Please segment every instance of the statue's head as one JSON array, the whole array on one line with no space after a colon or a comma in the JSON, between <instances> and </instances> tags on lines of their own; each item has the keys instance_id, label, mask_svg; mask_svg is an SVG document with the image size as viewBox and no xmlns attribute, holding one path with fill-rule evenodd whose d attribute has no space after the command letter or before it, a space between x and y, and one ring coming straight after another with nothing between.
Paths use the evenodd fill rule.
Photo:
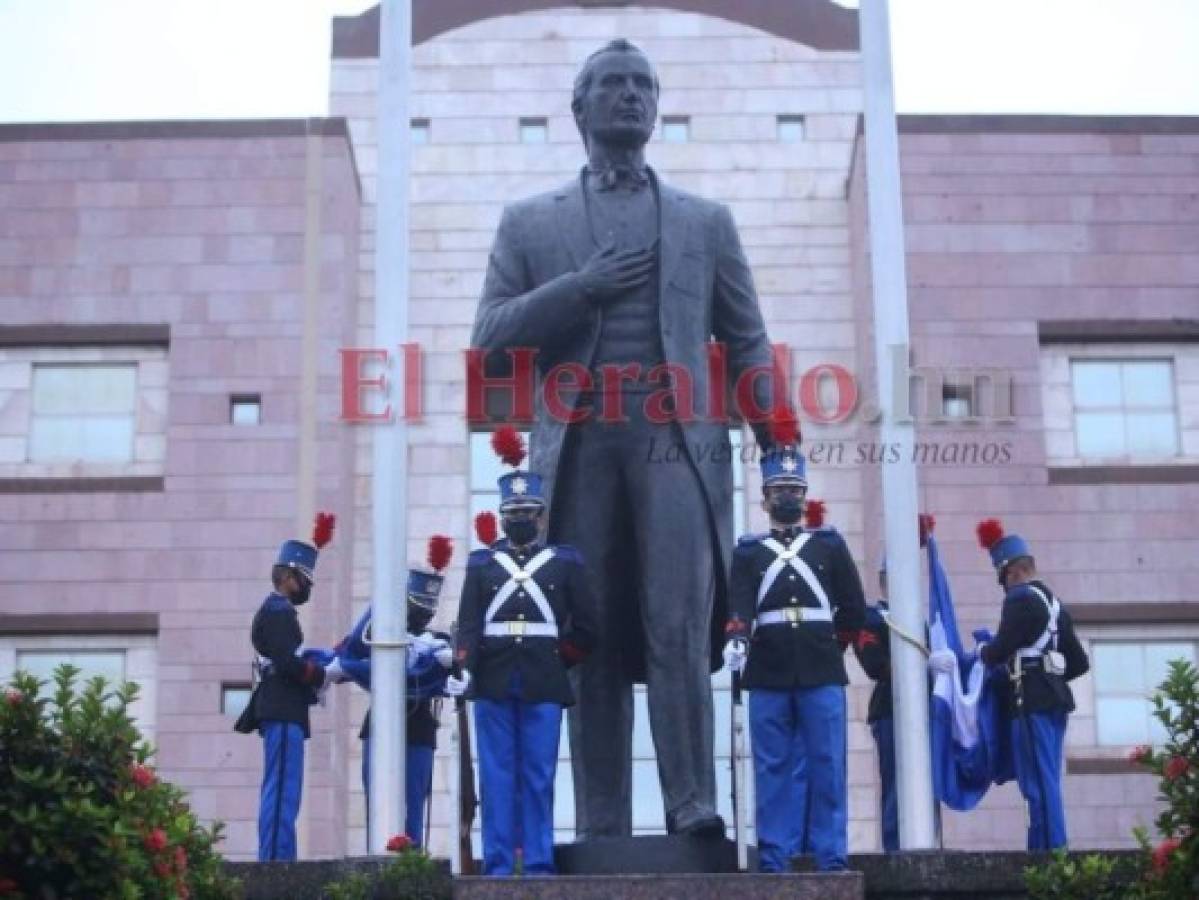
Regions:
<instances>
[{"instance_id":1,"label":"statue's head","mask_svg":"<svg viewBox=\"0 0 1199 900\"><path fill-rule=\"evenodd\" d=\"M589 56L575 80L571 108L585 145L590 148L592 141L620 146L643 146L650 138L657 118L658 80L650 61L643 51L625 39L614 39Z\"/></svg>"}]
</instances>

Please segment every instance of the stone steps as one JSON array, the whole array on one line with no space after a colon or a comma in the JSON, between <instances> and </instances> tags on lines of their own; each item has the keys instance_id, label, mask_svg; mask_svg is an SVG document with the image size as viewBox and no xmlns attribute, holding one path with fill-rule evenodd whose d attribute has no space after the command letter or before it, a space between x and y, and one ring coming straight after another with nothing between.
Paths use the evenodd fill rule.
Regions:
<instances>
[{"instance_id":1,"label":"stone steps","mask_svg":"<svg viewBox=\"0 0 1199 900\"><path fill-rule=\"evenodd\" d=\"M539 878L508 878L462 877L453 880L453 900L730 900L737 898L752 900L863 900L865 893L864 877L858 872L835 873L771 874L668 874L646 875L563 875Z\"/></svg>"}]
</instances>

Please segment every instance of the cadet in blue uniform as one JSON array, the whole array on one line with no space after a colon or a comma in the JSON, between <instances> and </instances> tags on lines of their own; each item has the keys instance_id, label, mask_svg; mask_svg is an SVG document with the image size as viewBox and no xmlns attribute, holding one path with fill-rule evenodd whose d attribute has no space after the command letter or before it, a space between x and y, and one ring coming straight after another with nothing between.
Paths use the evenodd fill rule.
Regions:
<instances>
[{"instance_id":1,"label":"cadet in blue uniform","mask_svg":"<svg viewBox=\"0 0 1199 900\"><path fill-rule=\"evenodd\" d=\"M585 582L581 557L572 547L539 543L545 507L539 474L518 470L499 478L501 521L507 544L472 552L468 562L460 608L457 658L463 668L460 676L450 675L446 692L455 697L469 690L474 703L481 787L484 874L513 875L517 847L522 847L524 874L553 873L553 793L562 709L575 701L566 670L592 650L596 628L593 601ZM508 428L498 430L492 444L509 465L518 466L524 454L520 436Z\"/></svg>"},{"instance_id":2,"label":"cadet in blue uniform","mask_svg":"<svg viewBox=\"0 0 1199 900\"><path fill-rule=\"evenodd\" d=\"M880 597L875 605L866 607L865 624L859 639L854 644L855 654L863 670L875 683L869 700L867 721L876 745L880 779L880 818L883 852L895 852L899 850L898 808L896 778L896 760L893 709L886 558L884 554L878 573ZM935 523L933 516L920 513L918 521L920 546L924 547Z\"/></svg>"},{"instance_id":3,"label":"cadet in blue uniform","mask_svg":"<svg viewBox=\"0 0 1199 900\"><path fill-rule=\"evenodd\" d=\"M999 581L1005 592L998 630L992 641L979 644L978 653L985 665L1008 665L1013 690L1010 698L1011 738L1018 783L1029 809L1028 850L1048 850L1068 845L1061 790L1063 744L1068 715L1075 708L1068 682L1089 670L1089 659L1077 637L1069 614L1038 573L1029 545L1018 534L1005 535L1000 521L989 518L978 525L979 543L988 550ZM943 666L947 660L938 659L930 665Z\"/></svg>"},{"instance_id":4,"label":"cadet in blue uniform","mask_svg":"<svg viewBox=\"0 0 1199 900\"><path fill-rule=\"evenodd\" d=\"M444 577L440 572L449 564L452 548L449 538L436 534L430 539L428 551L429 570L410 568L407 579L407 635L410 645L407 656L406 699L405 832L416 846L423 846L425 810L431 786L438 720L434 707L435 698L444 696L444 686L453 661L450 635L427 629L436 612ZM366 690L370 691L370 656L369 635L371 612L369 608L338 648L343 668L352 679ZM363 751L362 778L369 822L371 721L369 709L360 731Z\"/></svg>"},{"instance_id":5,"label":"cadet in blue uniform","mask_svg":"<svg viewBox=\"0 0 1199 900\"><path fill-rule=\"evenodd\" d=\"M775 430L776 445L761 458L764 504L771 521L770 533L742 537L734 551L731 580L731 611L724 654L728 667L744 668L744 685L750 692L749 715L755 770L757 830L760 865L764 872L786 871L790 858L804 849L804 782L806 774L807 841L821 870L843 870L847 861L847 763L844 647L856 638L864 622L864 597L856 568L844 539L831 527L805 531L799 524L806 496L805 464L793 426Z\"/></svg>"},{"instance_id":6,"label":"cadet in blue uniform","mask_svg":"<svg viewBox=\"0 0 1199 900\"><path fill-rule=\"evenodd\" d=\"M318 553L332 536L334 516L318 513L312 544L292 539L283 544L272 570L273 589L254 616L250 638L258 656L255 663L260 679L235 729L242 733L260 732L264 747L264 772L260 795L258 861L295 860L297 853L295 822L299 812L304 764L304 743L309 735L309 706L316 701L318 689L343 677L339 663L334 659L326 668L301 655L303 640L296 608L309 600Z\"/></svg>"},{"instance_id":7,"label":"cadet in blue uniform","mask_svg":"<svg viewBox=\"0 0 1199 900\"><path fill-rule=\"evenodd\" d=\"M899 848L898 815L892 691L890 643L886 617L888 613L886 564L884 558L879 571L880 598L877 604L866 608L863 636L855 645L855 653L863 670L875 683L869 700L867 721L876 745L880 779L880 818L882 833L882 845L884 852L896 852Z\"/></svg>"}]
</instances>

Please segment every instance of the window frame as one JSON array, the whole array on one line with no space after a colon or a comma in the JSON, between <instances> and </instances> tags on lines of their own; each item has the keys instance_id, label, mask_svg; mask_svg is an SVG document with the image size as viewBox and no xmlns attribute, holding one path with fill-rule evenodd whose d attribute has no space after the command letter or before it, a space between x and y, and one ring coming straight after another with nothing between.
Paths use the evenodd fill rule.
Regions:
<instances>
[{"instance_id":1,"label":"window frame","mask_svg":"<svg viewBox=\"0 0 1199 900\"><path fill-rule=\"evenodd\" d=\"M32 360L30 364L29 399L29 416L26 438L25 463L36 466L124 466L132 464L136 458L136 444L138 420L139 369L137 360L117 360L96 361L84 360L42 361ZM71 371L80 372L84 370L94 371L105 370L127 372L132 379L129 409L118 412L98 412L86 409L66 413L38 411L39 373L61 373ZM128 420L129 430L125 456L108 458L104 457L91 458L63 456L35 457L35 426L40 421L66 421L73 424L73 430L84 426L89 420L117 419ZM75 385L81 395L87 393L83 385Z\"/></svg>"},{"instance_id":2,"label":"window frame","mask_svg":"<svg viewBox=\"0 0 1199 900\"><path fill-rule=\"evenodd\" d=\"M661 139L662 143L683 144L692 143L692 123L690 115L672 115L661 115ZM681 138L667 136L672 134L671 129L679 126L683 129Z\"/></svg>"},{"instance_id":3,"label":"window frame","mask_svg":"<svg viewBox=\"0 0 1199 900\"><path fill-rule=\"evenodd\" d=\"M1076 705L1067 734L1068 756L1073 759L1094 760L1094 759L1124 761L1136 744L1100 744L1097 677L1095 666L1095 644L1100 643L1167 643L1192 642L1199 660L1199 620L1157 623L1105 622L1076 624L1076 631L1091 662L1091 670L1071 683ZM1148 692L1145 696L1147 708L1149 703Z\"/></svg>"},{"instance_id":4,"label":"window frame","mask_svg":"<svg viewBox=\"0 0 1199 900\"><path fill-rule=\"evenodd\" d=\"M138 695L130 707L130 714L146 741L153 744L157 727L157 691L158 669L157 635L119 632L82 632L78 633L0 633L0 679L7 683L15 673L17 658L23 652L59 652L65 654L73 652L120 652L124 654L124 680L138 684ZM43 696L53 689L50 681L43 689ZM76 690L82 686L82 681L76 681Z\"/></svg>"},{"instance_id":5,"label":"window frame","mask_svg":"<svg viewBox=\"0 0 1199 900\"><path fill-rule=\"evenodd\" d=\"M1087 464L1098 464L1134 460L1161 461L1178 459L1182 454L1180 410L1176 358L1171 355L1125 356L1113 355L1095 356L1070 353L1067 358L1069 368L1072 412L1071 427L1074 437L1076 456ZM1170 406L1128 406L1123 395L1123 379L1126 365L1163 364L1168 368ZM1129 414L1136 413L1169 413L1173 421L1173 452L1166 454L1134 453L1129 451ZM1122 388L1118 404L1080 405L1075 397L1076 385L1075 375L1077 365L1104 364L1117 366ZM1120 416L1122 427L1122 442L1123 452L1109 455L1084 454L1080 446L1078 416L1087 413Z\"/></svg>"}]
</instances>

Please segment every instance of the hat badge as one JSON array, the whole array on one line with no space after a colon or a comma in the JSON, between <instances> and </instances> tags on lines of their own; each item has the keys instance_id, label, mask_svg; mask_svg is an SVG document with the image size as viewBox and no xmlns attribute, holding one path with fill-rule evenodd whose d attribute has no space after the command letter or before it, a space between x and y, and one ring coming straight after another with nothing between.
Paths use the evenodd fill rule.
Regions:
<instances>
[{"instance_id":1,"label":"hat badge","mask_svg":"<svg viewBox=\"0 0 1199 900\"><path fill-rule=\"evenodd\" d=\"M522 477L516 477L511 483L511 487L514 494L523 495L527 493L528 489L528 482Z\"/></svg>"},{"instance_id":2,"label":"hat badge","mask_svg":"<svg viewBox=\"0 0 1199 900\"><path fill-rule=\"evenodd\" d=\"M798 467L798 464L794 457L787 455L781 463L781 468L788 473L792 473L796 471Z\"/></svg>"}]
</instances>

